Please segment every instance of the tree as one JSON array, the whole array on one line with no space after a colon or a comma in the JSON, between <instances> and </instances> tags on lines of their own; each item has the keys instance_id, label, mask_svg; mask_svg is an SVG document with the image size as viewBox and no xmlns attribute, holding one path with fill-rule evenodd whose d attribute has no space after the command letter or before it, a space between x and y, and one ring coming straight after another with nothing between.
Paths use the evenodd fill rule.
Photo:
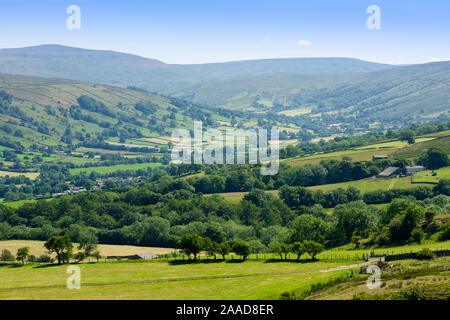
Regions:
<instances>
[{"instance_id":1,"label":"tree","mask_svg":"<svg viewBox=\"0 0 450 320\"><path fill-rule=\"evenodd\" d=\"M8 262L15 261L15 257L14 256L9 250L5 249L3 249L1 254L0 257L0 261Z\"/></svg>"},{"instance_id":2,"label":"tree","mask_svg":"<svg viewBox=\"0 0 450 320\"><path fill-rule=\"evenodd\" d=\"M86 259L87 256L85 252L79 251L81 252L79 252L74 255L73 256L74 261L75 259L75 263L79 263Z\"/></svg>"},{"instance_id":3,"label":"tree","mask_svg":"<svg viewBox=\"0 0 450 320\"><path fill-rule=\"evenodd\" d=\"M242 259L245 260L251 254L252 250L251 246L249 244L244 241L240 240L239 240L235 242L232 249L235 254L242 256Z\"/></svg>"},{"instance_id":4,"label":"tree","mask_svg":"<svg viewBox=\"0 0 450 320\"><path fill-rule=\"evenodd\" d=\"M436 148L430 148L424 153L422 155L418 161L428 169L433 170L435 170L449 165L450 163L448 156L445 152L440 149Z\"/></svg>"},{"instance_id":5,"label":"tree","mask_svg":"<svg viewBox=\"0 0 450 320\"><path fill-rule=\"evenodd\" d=\"M440 228L441 232L439 236L439 240L443 241L448 240L450 240L450 221L448 221L444 224L442 224Z\"/></svg>"},{"instance_id":6,"label":"tree","mask_svg":"<svg viewBox=\"0 0 450 320\"><path fill-rule=\"evenodd\" d=\"M407 144L414 144L415 142L415 136L414 132L410 129L405 129L400 131L400 135L399 137L400 141L405 141L409 143Z\"/></svg>"},{"instance_id":7,"label":"tree","mask_svg":"<svg viewBox=\"0 0 450 320\"><path fill-rule=\"evenodd\" d=\"M213 241L209 238L204 238L204 249L209 257L214 257L214 260L216 260L216 254L220 251L219 246L219 244Z\"/></svg>"},{"instance_id":8,"label":"tree","mask_svg":"<svg viewBox=\"0 0 450 320\"><path fill-rule=\"evenodd\" d=\"M287 255L290 253L291 249L290 245L282 243L281 246L281 251L283 255L284 253L284 257L285 261L287 259Z\"/></svg>"},{"instance_id":9,"label":"tree","mask_svg":"<svg viewBox=\"0 0 450 320\"><path fill-rule=\"evenodd\" d=\"M226 243L224 242L220 244L218 250L219 248L219 254L221 254L223 258L224 261L226 257L226 256L231 250L230 246Z\"/></svg>"},{"instance_id":10,"label":"tree","mask_svg":"<svg viewBox=\"0 0 450 320\"><path fill-rule=\"evenodd\" d=\"M322 244L314 242L315 241L304 241L303 244L305 251L306 252L311 256L312 260L316 260L316 258L315 257L320 253L324 251L324 247Z\"/></svg>"},{"instance_id":11,"label":"tree","mask_svg":"<svg viewBox=\"0 0 450 320\"><path fill-rule=\"evenodd\" d=\"M450 196L450 179L441 179L438 183L433 189L434 193L437 194L441 194L445 195Z\"/></svg>"},{"instance_id":12,"label":"tree","mask_svg":"<svg viewBox=\"0 0 450 320\"><path fill-rule=\"evenodd\" d=\"M99 250L96 250L92 252L91 255L93 257L97 260L98 263L101 258L101 254Z\"/></svg>"},{"instance_id":13,"label":"tree","mask_svg":"<svg viewBox=\"0 0 450 320\"><path fill-rule=\"evenodd\" d=\"M420 228L415 228L411 233L411 239L410 237L411 242L415 242L420 244L425 237L425 235L424 231Z\"/></svg>"},{"instance_id":14,"label":"tree","mask_svg":"<svg viewBox=\"0 0 450 320\"><path fill-rule=\"evenodd\" d=\"M88 229L82 229L78 236L79 245L78 249L80 250L84 250L85 254L88 256L93 251L97 248L98 240L98 239L94 232Z\"/></svg>"},{"instance_id":15,"label":"tree","mask_svg":"<svg viewBox=\"0 0 450 320\"><path fill-rule=\"evenodd\" d=\"M281 244L277 242L276 242L269 244L269 251L272 253L280 256L280 259L283 259L283 254Z\"/></svg>"},{"instance_id":16,"label":"tree","mask_svg":"<svg viewBox=\"0 0 450 320\"><path fill-rule=\"evenodd\" d=\"M22 264L25 264L25 260L27 259L30 254L30 248L28 247L22 247L24 248L19 248L16 255L16 260L22 262Z\"/></svg>"},{"instance_id":17,"label":"tree","mask_svg":"<svg viewBox=\"0 0 450 320\"><path fill-rule=\"evenodd\" d=\"M198 259L197 258L197 255L203 250L204 246L204 239L202 238L197 234L184 234L178 242L177 245L180 250L184 253L188 255L189 259L192 253L193 256L194 254L194 260Z\"/></svg>"},{"instance_id":18,"label":"tree","mask_svg":"<svg viewBox=\"0 0 450 320\"><path fill-rule=\"evenodd\" d=\"M290 237L290 242L301 242L306 240L310 240L318 242L323 240L326 236L329 231L330 227L329 223L320 218L318 218L308 214L303 214L295 219L292 223L291 226L292 233Z\"/></svg>"},{"instance_id":19,"label":"tree","mask_svg":"<svg viewBox=\"0 0 450 320\"><path fill-rule=\"evenodd\" d=\"M68 263L72 255L73 244L69 236L65 235L66 236L54 236L48 239L44 245L44 246L48 251L51 254L55 253L57 257L58 264Z\"/></svg>"},{"instance_id":20,"label":"tree","mask_svg":"<svg viewBox=\"0 0 450 320\"><path fill-rule=\"evenodd\" d=\"M291 251L296 254L297 254L297 260L300 260L300 258L306 251L306 249L303 243L299 242L296 242L291 245Z\"/></svg>"}]
</instances>

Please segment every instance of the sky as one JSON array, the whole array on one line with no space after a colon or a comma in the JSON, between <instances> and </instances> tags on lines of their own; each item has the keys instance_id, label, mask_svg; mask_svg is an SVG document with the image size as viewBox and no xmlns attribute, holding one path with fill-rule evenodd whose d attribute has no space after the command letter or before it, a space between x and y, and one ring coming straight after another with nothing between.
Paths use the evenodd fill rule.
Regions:
<instances>
[{"instance_id":1,"label":"sky","mask_svg":"<svg viewBox=\"0 0 450 320\"><path fill-rule=\"evenodd\" d=\"M450 60L450 0L308 0L144 0L110 1L102 0L0 0L0 48L14 48L45 44L58 44L90 49L109 50L130 53L171 63L186 64L231 61L252 59L302 57L350 57L370 61L394 64L409 64L445 60ZM66 22L70 16L66 9L72 4L81 9L80 30L69 30ZM380 11L380 28L370 30L367 26L367 20L373 15L367 13L368 6L377 5Z\"/></svg>"}]
</instances>

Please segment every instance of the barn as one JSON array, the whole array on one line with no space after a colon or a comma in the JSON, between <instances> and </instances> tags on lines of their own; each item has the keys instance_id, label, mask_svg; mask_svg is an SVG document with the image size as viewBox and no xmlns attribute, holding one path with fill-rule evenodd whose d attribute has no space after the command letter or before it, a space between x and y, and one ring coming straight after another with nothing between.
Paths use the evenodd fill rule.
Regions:
<instances>
[{"instance_id":1,"label":"barn","mask_svg":"<svg viewBox=\"0 0 450 320\"><path fill-rule=\"evenodd\" d=\"M399 167L390 167L379 173L377 177L380 178L385 178L390 177L396 175L398 175L402 173L403 169Z\"/></svg>"}]
</instances>

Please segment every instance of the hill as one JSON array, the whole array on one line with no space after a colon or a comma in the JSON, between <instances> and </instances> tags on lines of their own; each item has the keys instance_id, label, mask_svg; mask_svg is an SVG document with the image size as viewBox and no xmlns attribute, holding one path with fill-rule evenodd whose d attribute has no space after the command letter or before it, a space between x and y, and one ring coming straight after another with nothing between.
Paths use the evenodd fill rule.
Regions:
<instances>
[{"instance_id":1,"label":"hill","mask_svg":"<svg viewBox=\"0 0 450 320\"><path fill-rule=\"evenodd\" d=\"M450 62L440 62L420 65L405 66L363 73L343 74L321 74L309 75L277 74L243 77L200 84L171 93L175 96L182 97L196 102L238 109L253 107L270 107L277 106L276 111L303 109L312 110L312 115L319 116L325 113L332 113L341 112L345 115L350 115L363 118L369 114L379 116L381 121L389 121L397 117L404 116L422 118L432 118L447 113L450 105ZM389 109L389 113L384 112Z\"/></svg>"},{"instance_id":2,"label":"hill","mask_svg":"<svg viewBox=\"0 0 450 320\"><path fill-rule=\"evenodd\" d=\"M258 76L277 73L300 74L311 74L365 72L383 69L391 66L353 59L343 58L308 58L274 59L191 65L179 65L167 64L157 60L145 58L134 55L109 51L89 50L56 45L43 45L32 47L0 50L0 73L26 75L30 76L63 78L122 86L137 86L158 92L187 87L204 81L229 79L247 76Z\"/></svg>"},{"instance_id":3,"label":"hill","mask_svg":"<svg viewBox=\"0 0 450 320\"><path fill-rule=\"evenodd\" d=\"M204 119L210 117L213 112L195 107L189 103L181 100L175 100L138 89L131 89L71 80L10 75L0 75L0 131L2 135L1 146L16 149L15 144L20 144L28 149L31 145L46 146L86 145L91 140L106 140L123 148L154 147L159 144L142 141L139 145L125 144L128 139L170 135L172 128L187 127L193 121L193 117Z\"/></svg>"}]
</instances>

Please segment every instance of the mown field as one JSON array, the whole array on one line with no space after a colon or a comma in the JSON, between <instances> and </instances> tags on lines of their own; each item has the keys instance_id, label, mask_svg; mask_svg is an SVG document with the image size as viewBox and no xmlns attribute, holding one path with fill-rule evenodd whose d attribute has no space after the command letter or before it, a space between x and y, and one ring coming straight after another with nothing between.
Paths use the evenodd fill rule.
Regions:
<instances>
[{"instance_id":1,"label":"mown field","mask_svg":"<svg viewBox=\"0 0 450 320\"><path fill-rule=\"evenodd\" d=\"M4 266L0 267L0 299L136 299L228 300L237 299L278 299L281 294L288 290L306 290L313 284L338 276L342 273L344 268L350 268L351 263L310 262L304 263L291 262L279 263L267 263L262 261L230 262L219 261L214 263L174 264L163 262L118 262L81 264L81 290L70 290L66 288L67 274L67 266L30 266L18 267Z\"/></svg>"},{"instance_id":2,"label":"mown field","mask_svg":"<svg viewBox=\"0 0 450 320\"><path fill-rule=\"evenodd\" d=\"M187 263L181 260L157 261L133 261L90 263L80 264L81 274L81 290L70 290L66 288L67 274L67 266L45 265L31 265L21 266L4 264L0 266L0 299L155 299L229 300L238 299L279 299L282 293L292 291L299 295L309 290L312 285L328 282L352 271L358 271L363 261L358 257L370 250L347 250L338 249L322 253L319 257L324 259L332 254L336 258L312 262L306 258L298 262L294 261L284 262L273 260L251 260L243 262L239 260L203 259L196 263ZM450 248L450 241L441 243L429 244L375 250L376 254L387 251L395 253L417 251L424 247L436 249ZM256 259L253 254L250 259Z\"/></svg>"},{"instance_id":3,"label":"mown field","mask_svg":"<svg viewBox=\"0 0 450 320\"><path fill-rule=\"evenodd\" d=\"M137 254L142 253L151 252L155 254L167 254L172 252L176 249L170 248L148 247L131 246L119 245L103 245L99 244L98 249L102 256L123 256ZM18 249L24 247L30 247L30 254L37 256L47 254L47 250L43 247L45 242L41 241L21 240L11 240L7 241L0 241L0 251L4 249L9 249L14 255ZM75 249L78 244L74 244Z\"/></svg>"}]
</instances>

